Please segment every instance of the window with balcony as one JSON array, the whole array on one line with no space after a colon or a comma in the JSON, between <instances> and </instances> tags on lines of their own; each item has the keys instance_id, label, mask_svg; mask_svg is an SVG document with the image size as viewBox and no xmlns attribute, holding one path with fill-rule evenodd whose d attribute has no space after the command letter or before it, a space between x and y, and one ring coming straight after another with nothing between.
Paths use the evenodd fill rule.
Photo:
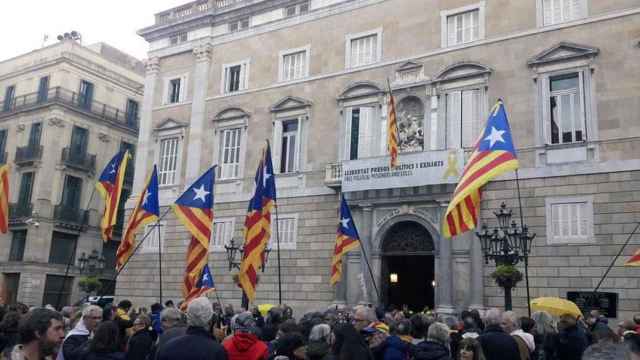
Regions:
<instances>
[{"instance_id":1,"label":"window with balcony","mask_svg":"<svg viewBox=\"0 0 640 360\"><path fill-rule=\"evenodd\" d=\"M586 141L584 111L584 93L582 84L582 78L580 73L570 73L562 75L550 77L549 81L550 85L549 92L550 144L567 144Z\"/></svg>"},{"instance_id":2,"label":"window with balcony","mask_svg":"<svg viewBox=\"0 0 640 360\"><path fill-rule=\"evenodd\" d=\"M44 288L44 292L42 305L51 304L55 306L58 304L69 304L73 286L74 278L70 276L50 275L46 275L46 278Z\"/></svg>"},{"instance_id":3,"label":"window with balcony","mask_svg":"<svg viewBox=\"0 0 640 360\"><path fill-rule=\"evenodd\" d=\"M307 77L309 70L309 46L300 49L286 50L280 53L280 64L279 81L290 81Z\"/></svg>"},{"instance_id":4,"label":"window with balcony","mask_svg":"<svg viewBox=\"0 0 640 360\"><path fill-rule=\"evenodd\" d=\"M61 199L61 206L64 208L76 211L80 209L80 205L82 190L82 179L78 177L70 175L66 175L65 180L64 186Z\"/></svg>"},{"instance_id":5,"label":"window with balcony","mask_svg":"<svg viewBox=\"0 0 640 360\"><path fill-rule=\"evenodd\" d=\"M593 196L581 196L579 197L567 197L549 198L545 199L546 212L547 238L547 243L552 244L561 244L584 243L593 242Z\"/></svg>"},{"instance_id":6,"label":"window with balcony","mask_svg":"<svg viewBox=\"0 0 640 360\"><path fill-rule=\"evenodd\" d=\"M82 157L86 155L88 143L88 129L82 128L83 127L73 126L70 144L70 154L72 157L75 156Z\"/></svg>"},{"instance_id":7,"label":"window with balcony","mask_svg":"<svg viewBox=\"0 0 640 360\"><path fill-rule=\"evenodd\" d=\"M80 107L90 110L93 100L94 85L90 82L82 79L80 86L78 101Z\"/></svg>"},{"instance_id":8,"label":"window with balcony","mask_svg":"<svg viewBox=\"0 0 640 360\"><path fill-rule=\"evenodd\" d=\"M224 251L224 246L229 244L233 237L235 225L235 218L215 218L213 226L211 246L211 251Z\"/></svg>"},{"instance_id":9,"label":"window with balcony","mask_svg":"<svg viewBox=\"0 0 640 360\"><path fill-rule=\"evenodd\" d=\"M346 51L346 68L352 68L372 64L380 61L382 57L382 29L378 29L373 31L347 36Z\"/></svg>"},{"instance_id":10,"label":"window with balcony","mask_svg":"<svg viewBox=\"0 0 640 360\"><path fill-rule=\"evenodd\" d=\"M49 85L49 76L44 76L39 79L39 83L37 97L37 102L39 103L46 102L48 99Z\"/></svg>"},{"instance_id":11,"label":"window with balcony","mask_svg":"<svg viewBox=\"0 0 640 360\"><path fill-rule=\"evenodd\" d=\"M485 0L479 3L470 5L459 8L441 11L441 28L442 34L441 39L442 47L455 46L483 39L485 35L485 21L484 17L485 9Z\"/></svg>"},{"instance_id":12,"label":"window with balcony","mask_svg":"<svg viewBox=\"0 0 640 360\"><path fill-rule=\"evenodd\" d=\"M280 173L288 173L297 171L298 167L300 132L299 119L295 119L293 120L287 120L282 122L282 132L280 154L280 164L275 164L279 167Z\"/></svg>"},{"instance_id":13,"label":"window with balcony","mask_svg":"<svg viewBox=\"0 0 640 360\"><path fill-rule=\"evenodd\" d=\"M21 181L19 190L18 201L18 207L31 207L32 190L34 181L34 177L35 173L33 172L24 172L21 177Z\"/></svg>"},{"instance_id":14,"label":"window with balcony","mask_svg":"<svg viewBox=\"0 0 640 360\"><path fill-rule=\"evenodd\" d=\"M0 129L0 164L6 164L7 162L6 150L6 146L8 130L6 129Z\"/></svg>"},{"instance_id":15,"label":"window with balcony","mask_svg":"<svg viewBox=\"0 0 640 360\"><path fill-rule=\"evenodd\" d=\"M66 265L70 263L75 264L76 248L78 237L78 235L54 231L52 234L51 244L49 258L49 264L55 264Z\"/></svg>"},{"instance_id":16,"label":"window with balcony","mask_svg":"<svg viewBox=\"0 0 640 360\"><path fill-rule=\"evenodd\" d=\"M127 100L126 109L126 121L129 126L131 126L136 127L138 123L138 119L139 105L137 101L130 99Z\"/></svg>"},{"instance_id":17,"label":"window with balcony","mask_svg":"<svg viewBox=\"0 0 640 360\"><path fill-rule=\"evenodd\" d=\"M158 177L159 185L173 185L176 183L178 162L180 147L180 137L168 137L160 140L160 147L158 173Z\"/></svg>"},{"instance_id":18,"label":"window with balcony","mask_svg":"<svg viewBox=\"0 0 640 360\"><path fill-rule=\"evenodd\" d=\"M226 94L248 89L248 80L249 62L250 61L246 60L241 62L232 64L227 64L223 65L223 93Z\"/></svg>"},{"instance_id":19,"label":"window with balcony","mask_svg":"<svg viewBox=\"0 0 640 360\"><path fill-rule=\"evenodd\" d=\"M42 127L42 123L38 122L37 122L31 125L29 136L28 145L29 148L35 148L40 146L41 141Z\"/></svg>"},{"instance_id":20,"label":"window with balcony","mask_svg":"<svg viewBox=\"0 0 640 360\"><path fill-rule=\"evenodd\" d=\"M3 109L5 111L10 111L13 107L15 99L15 85L11 85L6 87L4 98Z\"/></svg>"},{"instance_id":21,"label":"window with balcony","mask_svg":"<svg viewBox=\"0 0 640 360\"><path fill-rule=\"evenodd\" d=\"M16 230L12 232L12 238L10 252L9 257L9 261L23 261L27 235L27 230Z\"/></svg>"},{"instance_id":22,"label":"window with balcony","mask_svg":"<svg viewBox=\"0 0 640 360\"><path fill-rule=\"evenodd\" d=\"M472 148L479 135L482 130L482 112L484 108L482 105L482 91L479 89L467 89L465 90L456 90L445 93L447 145L445 146L450 149L467 148Z\"/></svg>"},{"instance_id":23,"label":"window with balcony","mask_svg":"<svg viewBox=\"0 0 640 360\"><path fill-rule=\"evenodd\" d=\"M277 247L277 236L279 237L280 249L296 249L298 218L298 214L281 214L277 217L274 216L271 226L271 236L267 247L275 251Z\"/></svg>"},{"instance_id":24,"label":"window with balcony","mask_svg":"<svg viewBox=\"0 0 640 360\"><path fill-rule=\"evenodd\" d=\"M354 160L379 155L377 151L376 142L377 137L376 133L380 128L379 121L375 121L377 112L375 107L370 106L349 107L346 112L346 131L347 139L344 154L346 154L346 160Z\"/></svg>"},{"instance_id":25,"label":"window with balcony","mask_svg":"<svg viewBox=\"0 0 640 360\"><path fill-rule=\"evenodd\" d=\"M244 30L249 28L250 23L250 19L249 18L246 18L235 21L229 23L229 32L236 32Z\"/></svg>"},{"instance_id":26,"label":"window with balcony","mask_svg":"<svg viewBox=\"0 0 640 360\"><path fill-rule=\"evenodd\" d=\"M173 104L173 103L177 103L181 101L181 78L175 78L170 80L169 79L169 84L168 103Z\"/></svg>"},{"instance_id":27,"label":"window with balcony","mask_svg":"<svg viewBox=\"0 0 640 360\"><path fill-rule=\"evenodd\" d=\"M587 0L538 0L538 7L541 8L542 18L542 25L547 26L571 21L583 18L587 16Z\"/></svg>"},{"instance_id":28,"label":"window with balcony","mask_svg":"<svg viewBox=\"0 0 640 360\"><path fill-rule=\"evenodd\" d=\"M220 179L231 179L239 177L240 163L242 128L227 128L221 130L220 137L220 158L218 163L220 164Z\"/></svg>"}]
</instances>

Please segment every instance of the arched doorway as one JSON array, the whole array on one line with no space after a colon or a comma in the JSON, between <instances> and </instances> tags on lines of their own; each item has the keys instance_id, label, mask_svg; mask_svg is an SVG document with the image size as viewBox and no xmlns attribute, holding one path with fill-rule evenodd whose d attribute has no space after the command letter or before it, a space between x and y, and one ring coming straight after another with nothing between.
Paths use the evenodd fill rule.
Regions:
<instances>
[{"instance_id":1,"label":"arched doorway","mask_svg":"<svg viewBox=\"0 0 640 360\"><path fill-rule=\"evenodd\" d=\"M435 261L434 254L434 242L429 232L421 224L411 221L403 221L393 225L385 234L382 244L382 286L384 304L388 307L394 305L397 309L407 304L412 311L420 311L426 306L433 309L435 303L434 270Z\"/></svg>"}]
</instances>

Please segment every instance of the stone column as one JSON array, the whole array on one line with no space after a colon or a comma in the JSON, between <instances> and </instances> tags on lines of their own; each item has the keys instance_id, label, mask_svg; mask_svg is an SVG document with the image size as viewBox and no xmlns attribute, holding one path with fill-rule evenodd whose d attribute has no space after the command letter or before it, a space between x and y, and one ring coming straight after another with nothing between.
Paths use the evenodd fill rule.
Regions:
<instances>
[{"instance_id":1,"label":"stone column","mask_svg":"<svg viewBox=\"0 0 640 360\"><path fill-rule=\"evenodd\" d=\"M471 294L470 308L477 309L484 309L484 257L482 251L480 240L475 236L475 232L469 232L467 233L470 238L471 271L471 282L470 286Z\"/></svg>"},{"instance_id":2,"label":"stone column","mask_svg":"<svg viewBox=\"0 0 640 360\"><path fill-rule=\"evenodd\" d=\"M362 220L360 224L357 224L358 230L362 244L366 252L366 259L363 257L361 258L362 270L367 290L366 300L373 304L377 304L379 300L377 297L374 282L376 279L372 278L367 263L369 260L369 266L372 266L372 248L373 240L372 236L373 220L373 206L370 204L361 205L362 213ZM377 276L374 273L373 276Z\"/></svg>"},{"instance_id":3,"label":"stone column","mask_svg":"<svg viewBox=\"0 0 640 360\"><path fill-rule=\"evenodd\" d=\"M196 59L193 84L193 94L189 135L187 152L186 177L185 185L188 186L199 176L201 171L200 167L203 148L203 140L207 135L205 131L206 101L206 95L208 87L210 64L211 66L212 48L211 44L205 44L194 49L193 53Z\"/></svg>"},{"instance_id":4,"label":"stone column","mask_svg":"<svg viewBox=\"0 0 640 360\"><path fill-rule=\"evenodd\" d=\"M135 170L133 194L138 194L142 189L144 181L148 174L148 157L151 155L153 148L152 134L153 130L153 120L152 116L154 95L160 69L159 64L159 60L156 56L146 60L145 65L146 73L144 83L144 93L139 126L139 133L135 164Z\"/></svg>"},{"instance_id":5,"label":"stone column","mask_svg":"<svg viewBox=\"0 0 640 360\"><path fill-rule=\"evenodd\" d=\"M452 252L451 241L456 241L453 239L449 239L439 236L438 242L439 244L438 269L437 278L436 276L438 295L438 301L436 307L436 312L444 314L452 314L456 311L453 306L453 295ZM446 203L442 205L441 213L443 216L448 204Z\"/></svg>"}]
</instances>

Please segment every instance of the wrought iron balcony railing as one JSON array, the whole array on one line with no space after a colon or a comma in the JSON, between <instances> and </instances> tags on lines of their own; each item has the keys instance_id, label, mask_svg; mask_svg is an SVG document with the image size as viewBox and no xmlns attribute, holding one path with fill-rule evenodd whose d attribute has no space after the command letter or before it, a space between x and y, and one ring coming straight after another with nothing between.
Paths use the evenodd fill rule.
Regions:
<instances>
[{"instance_id":1,"label":"wrought iron balcony railing","mask_svg":"<svg viewBox=\"0 0 640 360\"><path fill-rule=\"evenodd\" d=\"M43 145L26 145L28 146L20 147L16 148L15 161L16 165L21 165L26 163L30 163L41 159L43 151Z\"/></svg>"},{"instance_id":2,"label":"wrought iron balcony railing","mask_svg":"<svg viewBox=\"0 0 640 360\"><path fill-rule=\"evenodd\" d=\"M19 203L11 203L9 206L9 216L10 222L20 222L32 216L33 205L30 203L25 204Z\"/></svg>"},{"instance_id":3,"label":"wrought iron balcony railing","mask_svg":"<svg viewBox=\"0 0 640 360\"><path fill-rule=\"evenodd\" d=\"M326 186L331 187L340 187L342 182L342 163L328 163L325 168L325 179L324 181Z\"/></svg>"},{"instance_id":4,"label":"wrought iron balcony railing","mask_svg":"<svg viewBox=\"0 0 640 360\"><path fill-rule=\"evenodd\" d=\"M83 153L79 153L73 152L69 147L65 147L62 152L62 163L66 166L77 169L82 171L86 171L92 173L96 172L95 171L96 155L92 154Z\"/></svg>"},{"instance_id":5,"label":"wrought iron balcony railing","mask_svg":"<svg viewBox=\"0 0 640 360\"><path fill-rule=\"evenodd\" d=\"M60 225L67 227L80 229L84 229L88 225L89 215L89 211L75 207L70 206L63 204L54 206L54 220Z\"/></svg>"},{"instance_id":6,"label":"wrought iron balcony railing","mask_svg":"<svg viewBox=\"0 0 640 360\"><path fill-rule=\"evenodd\" d=\"M59 87L54 87L45 92L37 92L18 96L10 103L6 106L0 109L0 118L12 115L18 112L32 109L45 104L63 104L81 112L86 113L104 120L124 126L137 131L139 119L137 114L128 113L124 110L93 100L88 100L79 93Z\"/></svg>"}]
</instances>

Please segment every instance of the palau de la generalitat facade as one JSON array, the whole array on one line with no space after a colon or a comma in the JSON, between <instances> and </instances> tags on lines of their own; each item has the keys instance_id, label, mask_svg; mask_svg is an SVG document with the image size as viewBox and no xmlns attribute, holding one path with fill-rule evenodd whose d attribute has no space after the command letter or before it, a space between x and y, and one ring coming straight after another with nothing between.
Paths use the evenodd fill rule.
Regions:
<instances>
[{"instance_id":1,"label":"palau de la generalitat facade","mask_svg":"<svg viewBox=\"0 0 640 360\"><path fill-rule=\"evenodd\" d=\"M138 31L149 43L134 190L137 194L154 163L158 165L161 206L166 207L205 169L217 163L214 227L209 262L220 300L240 304L241 294L228 267L224 244L243 242L243 224L255 172L266 139L271 142L278 194L278 225L284 302L301 311L324 308L333 304L382 303L422 308L426 306L451 313L470 307L484 308L503 305L503 294L490 277L494 266L485 264L480 244L473 231L449 240L441 235L442 218L464 165L495 101L503 98L520 164L519 174L524 220L536 237L529 261L531 296L567 296L567 292L592 290L640 216L640 125L636 119L640 109L640 1L547 0L499 1L345 0L230 1L196 1L156 14L155 24ZM116 295L142 304L158 300L158 241L163 241L163 298L179 299L189 234L172 216L162 220L160 236L149 237L118 280ZM345 193L370 261L379 297L358 249L345 256L342 282L330 287L331 259L336 236L340 191ZM629 246L600 290L617 294L619 317L637 311L639 269L620 266L635 249ZM493 213L503 202L519 214L514 174L507 173L485 186L482 198L480 222L495 225ZM399 168L390 172L386 145L388 82L396 100L399 134ZM265 272L260 275L256 303L278 303L276 247L274 235ZM524 282L513 292L516 311L526 309Z\"/></svg>"}]
</instances>

